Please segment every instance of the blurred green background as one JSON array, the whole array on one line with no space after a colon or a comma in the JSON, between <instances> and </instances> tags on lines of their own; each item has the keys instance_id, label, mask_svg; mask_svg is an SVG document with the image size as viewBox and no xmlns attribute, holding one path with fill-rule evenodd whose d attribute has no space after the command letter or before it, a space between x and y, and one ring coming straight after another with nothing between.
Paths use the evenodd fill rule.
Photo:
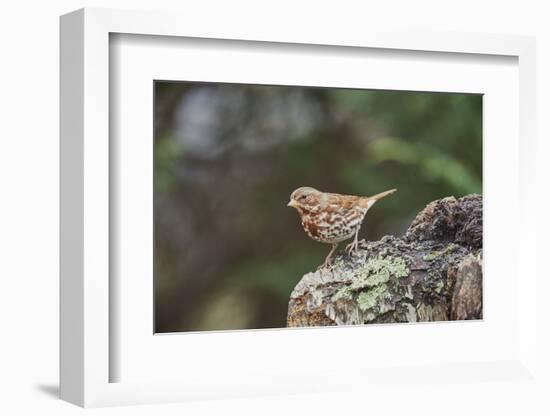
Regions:
<instances>
[{"instance_id":1,"label":"blurred green background","mask_svg":"<svg viewBox=\"0 0 550 416\"><path fill-rule=\"evenodd\" d=\"M155 332L285 327L289 294L303 274L316 269L331 248L309 239L302 229L297 212L286 205L294 188L307 185L323 191L360 195L370 195L393 188L399 191L370 209L359 237L374 240L386 234L402 235L416 213L432 200L452 195L458 197L471 193L482 193L482 96L469 94L387 91L156 81L155 90Z\"/></svg>"}]
</instances>

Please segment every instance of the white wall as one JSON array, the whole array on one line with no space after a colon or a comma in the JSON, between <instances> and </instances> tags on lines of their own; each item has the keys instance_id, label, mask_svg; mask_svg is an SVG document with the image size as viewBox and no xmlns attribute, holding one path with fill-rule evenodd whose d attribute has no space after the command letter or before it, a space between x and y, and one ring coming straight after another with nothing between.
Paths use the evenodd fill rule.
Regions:
<instances>
[{"instance_id":1,"label":"white wall","mask_svg":"<svg viewBox=\"0 0 550 416\"><path fill-rule=\"evenodd\" d=\"M62 0L3 2L0 13L1 49L0 125L2 148L0 152L0 187L3 196L0 205L0 312L2 327L0 350L0 414L72 414L81 410L54 399L57 387L58 365L58 151L58 16L83 6L146 9L180 10L189 13L221 13L232 19L231 15L269 16L283 25L286 19L302 21L306 32L309 21L326 21L327 30L338 30L349 25L364 26L373 21L387 20L389 25L430 27L444 30L463 29L465 24L471 31L538 35L538 114L540 174L545 176L540 185L548 182L548 164L550 130L544 118L550 111L550 49L549 12L545 10L545 1L462 0L458 1L384 0L349 2L344 0L327 2L313 1L231 1L215 3L210 1L114 0L108 1L90 0L86 2ZM430 408L428 397L443 394L440 386L434 386L433 391L410 392L426 396L427 409L409 409L406 397L393 398L390 390L387 397L367 398L335 394L330 396L277 398L110 409L99 409L99 414L147 414L152 411L161 414L297 414L300 410L307 414L374 413L441 413L441 409ZM445 414L479 414L483 411L495 414L544 414L534 398L542 392L514 388L502 383L482 393L464 385L453 386L457 395L445 407ZM541 226L548 233L548 219L542 216L548 211L540 199ZM540 357L548 375L548 360L542 353ZM544 350L549 351L548 333L544 335ZM550 288L547 282L537 290L543 294ZM541 189L541 197L547 201L548 189Z\"/></svg>"}]
</instances>

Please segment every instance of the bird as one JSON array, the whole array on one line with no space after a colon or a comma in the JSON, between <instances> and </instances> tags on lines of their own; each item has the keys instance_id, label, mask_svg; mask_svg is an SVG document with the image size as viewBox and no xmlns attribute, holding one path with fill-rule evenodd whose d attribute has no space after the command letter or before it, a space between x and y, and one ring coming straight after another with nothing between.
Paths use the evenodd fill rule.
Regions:
<instances>
[{"instance_id":1,"label":"bird","mask_svg":"<svg viewBox=\"0 0 550 416\"><path fill-rule=\"evenodd\" d=\"M363 221L368 210L379 200L395 192L396 188L371 196L360 196L323 192L308 186L296 188L291 194L287 206L294 208L298 211L303 229L309 237L316 241L327 244L331 244L332 248L320 268L328 269L332 264L332 256L337 248L338 244L353 237L355 239L345 248L349 256L358 248L358 235Z\"/></svg>"}]
</instances>

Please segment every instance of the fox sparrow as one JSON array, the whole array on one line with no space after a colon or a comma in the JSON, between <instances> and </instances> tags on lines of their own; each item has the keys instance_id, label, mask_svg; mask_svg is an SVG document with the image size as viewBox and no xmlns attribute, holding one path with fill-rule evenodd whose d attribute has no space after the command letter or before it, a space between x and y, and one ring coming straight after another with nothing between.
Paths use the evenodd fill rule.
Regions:
<instances>
[{"instance_id":1,"label":"fox sparrow","mask_svg":"<svg viewBox=\"0 0 550 416\"><path fill-rule=\"evenodd\" d=\"M348 245L346 249L350 255L358 246L358 234L363 220L369 208L378 200L396 191L396 189L389 190L370 197L363 197L322 192L310 187L300 187L291 194L288 206L296 208L301 218L302 225L306 233L314 240L323 243L332 244L332 248L325 260L322 267L326 268L332 264L331 258L339 243L353 237L353 242Z\"/></svg>"}]
</instances>

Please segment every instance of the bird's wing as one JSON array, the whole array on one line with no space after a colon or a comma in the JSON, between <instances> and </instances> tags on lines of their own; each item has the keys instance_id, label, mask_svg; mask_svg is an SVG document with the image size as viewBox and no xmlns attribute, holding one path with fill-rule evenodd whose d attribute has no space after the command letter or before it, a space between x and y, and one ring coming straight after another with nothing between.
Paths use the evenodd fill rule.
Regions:
<instances>
[{"instance_id":1,"label":"bird's wing","mask_svg":"<svg viewBox=\"0 0 550 416\"><path fill-rule=\"evenodd\" d=\"M337 213L344 216L352 209L357 206L360 200L360 197L349 195L333 194L329 194L326 203L326 209L330 212Z\"/></svg>"}]
</instances>

